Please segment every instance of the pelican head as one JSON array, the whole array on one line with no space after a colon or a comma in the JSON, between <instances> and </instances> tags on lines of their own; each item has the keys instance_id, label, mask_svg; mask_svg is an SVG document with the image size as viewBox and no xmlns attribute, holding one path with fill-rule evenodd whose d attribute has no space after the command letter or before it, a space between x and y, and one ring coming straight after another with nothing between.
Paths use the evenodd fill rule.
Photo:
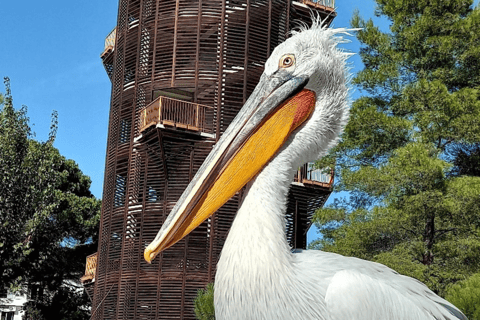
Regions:
<instances>
[{"instance_id":1,"label":"pelican head","mask_svg":"<svg viewBox=\"0 0 480 320\"><path fill-rule=\"evenodd\" d=\"M324 26L318 18L314 21L312 27L293 32L291 37L277 47L266 62L264 71L257 86L237 116L220 139L182 195L162 226L156 237L145 250L144 257L149 263L158 254L184 237L217 210L237 192L257 175L270 161L281 153L288 153L292 159L289 165L292 171L303 163L317 159L335 144L348 118L347 97L347 82L346 59L352 54L344 52L336 46L343 41L342 34L348 34L346 29L331 29Z\"/></svg>"}]
</instances>

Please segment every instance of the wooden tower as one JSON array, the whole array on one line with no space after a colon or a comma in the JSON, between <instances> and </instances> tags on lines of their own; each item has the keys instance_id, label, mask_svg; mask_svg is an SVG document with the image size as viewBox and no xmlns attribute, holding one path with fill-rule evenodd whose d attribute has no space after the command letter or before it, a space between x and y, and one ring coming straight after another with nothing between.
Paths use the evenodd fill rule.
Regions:
<instances>
[{"instance_id":1,"label":"wooden tower","mask_svg":"<svg viewBox=\"0 0 480 320\"><path fill-rule=\"evenodd\" d=\"M320 2L276 0L119 0L118 25L107 38L101 59L112 82L112 90L102 211L98 252L87 259L87 271L82 280L92 298L92 319L194 319L193 300L198 290L214 280L216 263L238 206L238 194L186 238L157 257L151 265L143 260L143 250L154 238L162 223L213 146L233 119L254 88L263 70L264 63L274 48L286 38L290 29L299 19L309 23L312 11L317 12L329 23L335 16L333 0ZM322 175L307 164L298 171L290 192L286 225L292 248L305 248L310 218L315 209L323 205L331 190L333 175Z\"/></svg>"}]
</instances>

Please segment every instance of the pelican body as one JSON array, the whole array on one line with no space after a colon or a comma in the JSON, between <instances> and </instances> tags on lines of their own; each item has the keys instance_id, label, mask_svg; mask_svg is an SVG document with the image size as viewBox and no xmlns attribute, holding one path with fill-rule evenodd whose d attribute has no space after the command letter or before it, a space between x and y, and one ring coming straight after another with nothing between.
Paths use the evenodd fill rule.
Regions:
<instances>
[{"instance_id":1,"label":"pelican body","mask_svg":"<svg viewBox=\"0 0 480 320\"><path fill-rule=\"evenodd\" d=\"M175 206L153 241L144 252L145 258L149 263L159 253L176 243L211 215L245 185L246 191L222 251L217 267L214 299L216 320L263 320L300 319L304 320L387 319L467 319L456 307L438 296L417 280L401 275L384 265L326 252L310 250L293 253L286 240L284 220L288 190L296 169L302 164L319 158L335 145L348 119L346 59L351 55L337 48L348 30L324 28L320 21L314 21L312 28L304 28L276 48L268 60L258 85L240 112L216 145Z\"/></svg>"}]
</instances>

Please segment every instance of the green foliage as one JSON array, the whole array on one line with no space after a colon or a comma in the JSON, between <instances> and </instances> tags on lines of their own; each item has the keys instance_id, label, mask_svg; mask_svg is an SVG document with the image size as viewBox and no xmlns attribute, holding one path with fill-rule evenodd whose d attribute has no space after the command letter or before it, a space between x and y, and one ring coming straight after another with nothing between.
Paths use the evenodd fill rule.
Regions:
<instances>
[{"instance_id":1,"label":"green foliage","mask_svg":"<svg viewBox=\"0 0 480 320\"><path fill-rule=\"evenodd\" d=\"M53 145L57 127L57 114L53 113L51 129L48 141L40 142L33 140L26 107L14 110L9 80L6 79L4 101L0 114L0 274L0 286L6 286L12 289L17 289L33 284L37 284L51 291L58 293L64 280L71 279L78 280L83 273L86 256L95 251L100 210L100 202L89 191L91 180L81 172L76 163L63 157Z\"/></svg>"},{"instance_id":2,"label":"green foliage","mask_svg":"<svg viewBox=\"0 0 480 320\"><path fill-rule=\"evenodd\" d=\"M209 283L205 289L200 289L197 294L197 296L194 301L194 309L197 320L215 320L214 301L214 283Z\"/></svg>"},{"instance_id":3,"label":"green foliage","mask_svg":"<svg viewBox=\"0 0 480 320\"><path fill-rule=\"evenodd\" d=\"M465 280L459 282L450 288L448 290L446 296L447 299L461 309L470 320L480 320L480 273L477 273Z\"/></svg>"},{"instance_id":4,"label":"green foliage","mask_svg":"<svg viewBox=\"0 0 480 320\"><path fill-rule=\"evenodd\" d=\"M25 311L24 320L42 320L47 319L70 320L85 320L90 318L90 311L86 308L81 306L87 306L89 299L85 292L81 293L73 288L61 287L55 292L51 298L46 301L29 301L24 307Z\"/></svg>"},{"instance_id":5,"label":"green foliage","mask_svg":"<svg viewBox=\"0 0 480 320\"><path fill-rule=\"evenodd\" d=\"M480 176L480 166L478 165L480 162L480 143L477 143L468 145L460 144L455 144L448 147L447 153L448 157L452 158L454 167L452 174L456 175L461 175Z\"/></svg>"},{"instance_id":6,"label":"green foliage","mask_svg":"<svg viewBox=\"0 0 480 320\"><path fill-rule=\"evenodd\" d=\"M472 7L472 1L458 0L441 1L411 0L377 0L376 14L387 18L391 23L389 32L381 31L371 20L365 21L356 12L351 21L353 27L363 29L356 34L363 45L359 53L366 67L357 73L353 81L365 94L352 103L351 116L340 143L318 166L336 164L336 191L346 191L350 196L316 212L314 221L322 231L323 238L311 244L311 247L380 262L406 275L419 279L437 293L444 295L452 284L468 277L479 270L480 264L480 178L478 173L480 145L480 9ZM467 311L467 305L460 307Z\"/></svg>"},{"instance_id":7,"label":"green foliage","mask_svg":"<svg viewBox=\"0 0 480 320\"><path fill-rule=\"evenodd\" d=\"M24 305L24 309L25 313L23 319L26 320L46 320L42 313L38 307L34 302L28 302Z\"/></svg>"}]
</instances>

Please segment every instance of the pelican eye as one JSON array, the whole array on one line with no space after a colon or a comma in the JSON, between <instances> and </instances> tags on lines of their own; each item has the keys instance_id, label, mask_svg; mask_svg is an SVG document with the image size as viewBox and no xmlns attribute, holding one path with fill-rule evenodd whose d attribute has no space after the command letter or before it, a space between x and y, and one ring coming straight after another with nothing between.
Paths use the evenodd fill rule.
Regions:
<instances>
[{"instance_id":1,"label":"pelican eye","mask_svg":"<svg viewBox=\"0 0 480 320\"><path fill-rule=\"evenodd\" d=\"M295 63L295 56L291 54L283 55L279 62L279 68L288 68L294 65Z\"/></svg>"}]
</instances>

